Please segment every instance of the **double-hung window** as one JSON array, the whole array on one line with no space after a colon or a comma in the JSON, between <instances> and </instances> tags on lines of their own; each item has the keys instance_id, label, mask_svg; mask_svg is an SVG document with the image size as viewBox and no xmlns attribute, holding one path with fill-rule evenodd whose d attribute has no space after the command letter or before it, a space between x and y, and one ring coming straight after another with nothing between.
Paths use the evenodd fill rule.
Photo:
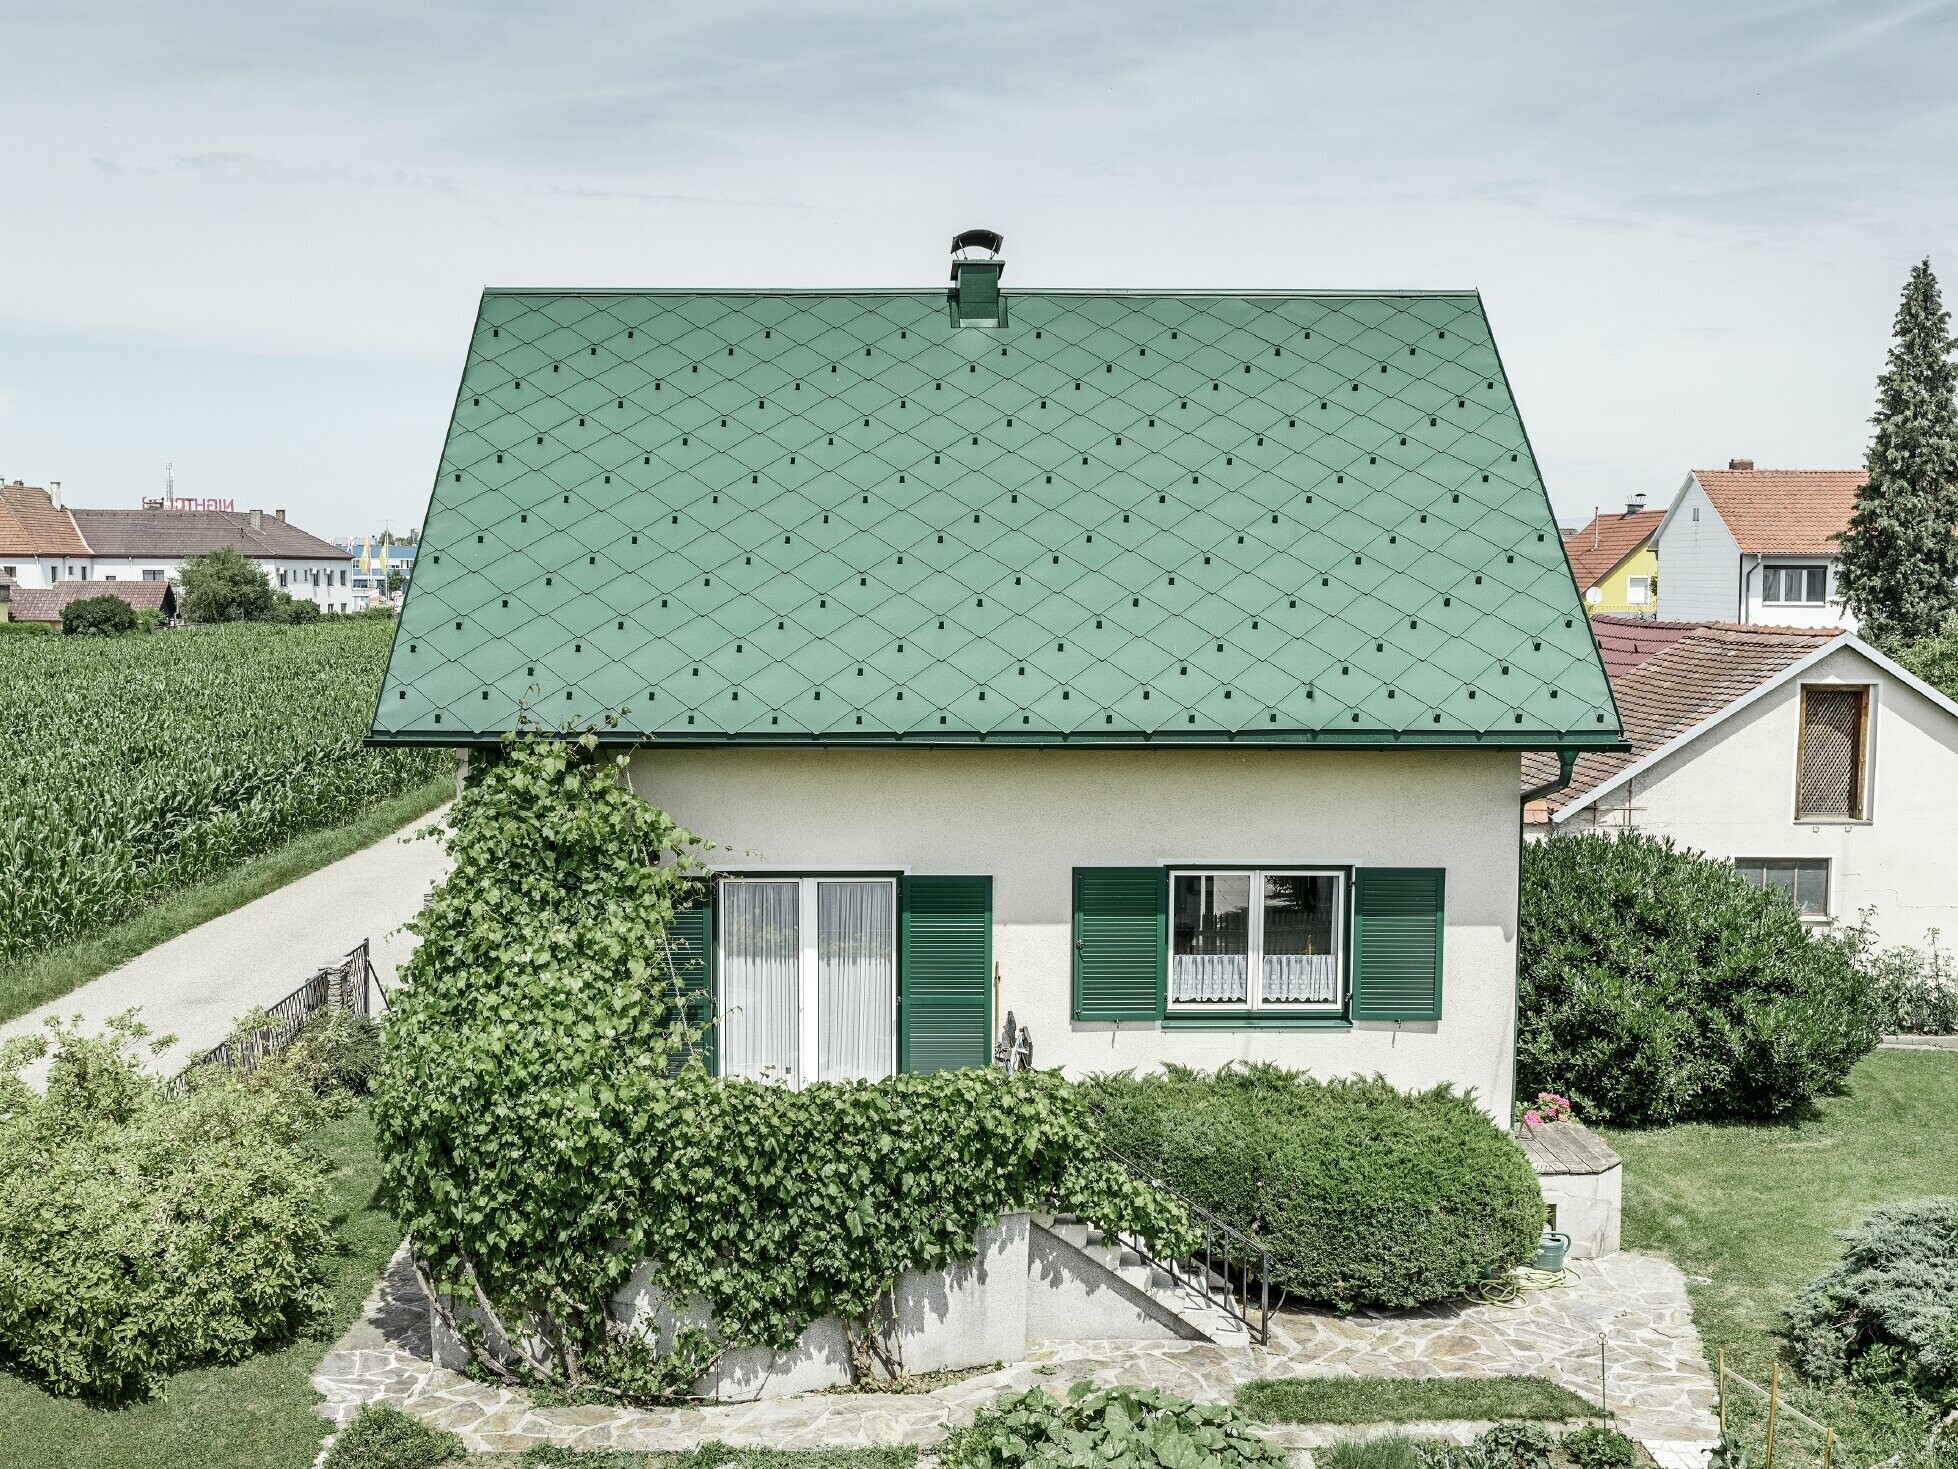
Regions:
<instances>
[{"instance_id":1,"label":"double-hung window","mask_svg":"<svg viewBox=\"0 0 1958 1469\"><path fill-rule=\"evenodd\" d=\"M1173 870L1169 876L1168 1004L1171 1011L1236 1010L1292 1011L1339 1008L1344 996L1345 873L1294 869Z\"/></svg>"}]
</instances>

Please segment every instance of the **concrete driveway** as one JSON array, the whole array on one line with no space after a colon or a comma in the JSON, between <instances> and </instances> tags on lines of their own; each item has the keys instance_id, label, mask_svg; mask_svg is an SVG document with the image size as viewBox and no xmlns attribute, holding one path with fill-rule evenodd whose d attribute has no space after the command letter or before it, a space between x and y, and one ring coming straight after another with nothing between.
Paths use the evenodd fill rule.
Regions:
<instances>
[{"instance_id":1,"label":"concrete driveway","mask_svg":"<svg viewBox=\"0 0 1958 1469\"><path fill-rule=\"evenodd\" d=\"M381 984L389 986L416 941L399 928L419 910L430 888L450 866L436 837L411 838L445 819L446 805L407 828L159 946L74 991L0 1027L0 1039L37 1030L50 1015L80 1016L90 1024L134 1007L155 1033L176 1035L176 1043L153 1063L159 1072L174 1072L190 1057L222 1041L242 1012L283 998L322 966L336 962L366 937ZM44 1064L26 1073L38 1082Z\"/></svg>"}]
</instances>

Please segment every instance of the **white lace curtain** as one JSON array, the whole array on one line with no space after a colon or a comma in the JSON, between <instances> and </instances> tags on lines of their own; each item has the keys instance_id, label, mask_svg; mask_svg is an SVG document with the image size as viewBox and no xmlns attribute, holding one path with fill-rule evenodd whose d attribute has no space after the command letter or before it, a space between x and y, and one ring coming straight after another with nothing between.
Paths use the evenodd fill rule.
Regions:
<instances>
[{"instance_id":1,"label":"white lace curtain","mask_svg":"<svg viewBox=\"0 0 1958 1469\"><path fill-rule=\"evenodd\" d=\"M888 882L818 881L818 911L818 1078L827 1081L883 1078L894 1071L895 976L894 971L894 890Z\"/></svg>"},{"instance_id":2,"label":"white lace curtain","mask_svg":"<svg viewBox=\"0 0 1958 1469\"><path fill-rule=\"evenodd\" d=\"M722 967L720 1036L722 1074L799 1085L798 988L800 883L793 881L742 881L721 884Z\"/></svg>"}]
</instances>

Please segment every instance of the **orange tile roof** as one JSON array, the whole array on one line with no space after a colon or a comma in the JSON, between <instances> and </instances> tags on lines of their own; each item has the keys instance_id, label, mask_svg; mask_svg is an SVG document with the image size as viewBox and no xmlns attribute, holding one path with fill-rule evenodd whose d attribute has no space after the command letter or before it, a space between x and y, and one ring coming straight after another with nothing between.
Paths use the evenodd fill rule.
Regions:
<instances>
[{"instance_id":1,"label":"orange tile roof","mask_svg":"<svg viewBox=\"0 0 1958 1469\"><path fill-rule=\"evenodd\" d=\"M1867 477L1865 470L1706 470L1692 471L1743 553L1834 555L1838 552L1836 537L1847 527L1857 492Z\"/></svg>"},{"instance_id":2,"label":"orange tile roof","mask_svg":"<svg viewBox=\"0 0 1958 1469\"><path fill-rule=\"evenodd\" d=\"M54 505L47 489L17 483L0 485L0 553L35 556L44 555L90 555L90 549L67 510Z\"/></svg>"},{"instance_id":3,"label":"orange tile roof","mask_svg":"<svg viewBox=\"0 0 1958 1469\"><path fill-rule=\"evenodd\" d=\"M1647 541L1665 515L1663 510L1647 510L1634 513L1598 514L1589 525L1562 538L1580 593L1598 583L1612 570Z\"/></svg>"},{"instance_id":4,"label":"orange tile roof","mask_svg":"<svg viewBox=\"0 0 1958 1469\"><path fill-rule=\"evenodd\" d=\"M1725 623L1701 623L1628 668L1608 670L1630 751L1579 754L1569 786L1529 805L1525 824L1541 824L1612 777L1698 725L1824 645L1845 635L1841 629L1799 629ZM1556 777L1557 759L1555 753L1529 752L1522 757L1521 785L1527 791ZM1648 624L1669 632L1679 624Z\"/></svg>"}]
</instances>

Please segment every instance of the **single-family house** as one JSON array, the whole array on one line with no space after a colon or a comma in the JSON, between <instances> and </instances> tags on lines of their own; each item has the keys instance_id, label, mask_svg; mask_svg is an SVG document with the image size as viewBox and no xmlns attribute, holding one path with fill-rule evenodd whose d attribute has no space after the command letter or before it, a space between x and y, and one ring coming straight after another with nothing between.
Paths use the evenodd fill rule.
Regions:
<instances>
[{"instance_id":1,"label":"single-family house","mask_svg":"<svg viewBox=\"0 0 1958 1469\"><path fill-rule=\"evenodd\" d=\"M162 581L79 580L58 582L53 588L8 587L8 605L0 608L0 621L62 623L64 610L70 602L106 596L117 597L137 612L155 612L167 620L177 616L177 597L173 584Z\"/></svg>"},{"instance_id":2,"label":"single-family house","mask_svg":"<svg viewBox=\"0 0 1958 1469\"><path fill-rule=\"evenodd\" d=\"M1873 928L1886 943L1923 944L1927 930L1958 936L1958 891L1946 853L1958 824L1958 705L1848 631L1602 619L1593 620L1630 749L1580 754L1569 785L1530 803L1525 816L1528 833L1645 831L1733 863L1750 881L1783 889L1811 919L1854 923L1863 909L1874 909ZM1554 774L1554 761L1533 753L1524 762L1524 787Z\"/></svg>"},{"instance_id":3,"label":"single-family house","mask_svg":"<svg viewBox=\"0 0 1958 1469\"><path fill-rule=\"evenodd\" d=\"M1733 622L1779 626L1856 629L1857 619L1843 604L1837 572L1840 534L1846 529L1866 473L1862 470L1759 470L1750 459L1736 458L1723 470L1691 470L1653 533L1652 543L1666 588L1665 612L1669 620Z\"/></svg>"},{"instance_id":4,"label":"single-family house","mask_svg":"<svg viewBox=\"0 0 1958 1469\"><path fill-rule=\"evenodd\" d=\"M1587 609L1592 615L1605 615L1657 617L1658 598L1658 561L1651 540L1665 512L1646 509L1644 495L1635 495L1622 512L1597 512L1589 524L1564 536L1564 545L1574 578Z\"/></svg>"},{"instance_id":5,"label":"single-family house","mask_svg":"<svg viewBox=\"0 0 1958 1469\"><path fill-rule=\"evenodd\" d=\"M715 1023L712 1061L722 1072L799 1082L987 1063L1006 1015L1028 1030L1035 1064L1074 1071L1265 1059L1331 1074L1382 1072L1401 1085L1460 1083L1506 1119L1512 1092L1520 759L1616 748L1620 723L1480 299L1472 292L1010 290L991 234L960 236L949 290L489 290L483 296L370 741L488 747L523 716L581 726L621 709L634 790L722 848L717 876L682 926L687 986Z\"/></svg>"}]
</instances>

